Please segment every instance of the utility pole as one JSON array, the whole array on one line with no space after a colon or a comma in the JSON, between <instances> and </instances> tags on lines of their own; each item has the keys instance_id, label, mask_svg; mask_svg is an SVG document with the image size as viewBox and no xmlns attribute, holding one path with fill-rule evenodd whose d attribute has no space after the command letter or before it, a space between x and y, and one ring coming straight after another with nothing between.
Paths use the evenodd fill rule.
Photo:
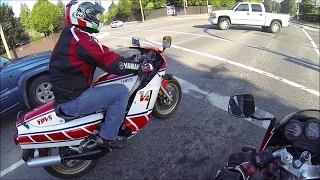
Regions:
<instances>
[{"instance_id":1,"label":"utility pole","mask_svg":"<svg viewBox=\"0 0 320 180\"><path fill-rule=\"evenodd\" d=\"M186 17L186 10L187 4L187 0L184 0L184 11Z\"/></svg>"},{"instance_id":2,"label":"utility pole","mask_svg":"<svg viewBox=\"0 0 320 180\"><path fill-rule=\"evenodd\" d=\"M299 20L299 0L298 0L297 7L297 20Z\"/></svg>"},{"instance_id":3,"label":"utility pole","mask_svg":"<svg viewBox=\"0 0 320 180\"><path fill-rule=\"evenodd\" d=\"M145 21L144 16L142 5L141 0L139 0L141 12L142 19L143 23Z\"/></svg>"},{"instance_id":4,"label":"utility pole","mask_svg":"<svg viewBox=\"0 0 320 180\"><path fill-rule=\"evenodd\" d=\"M6 51L7 55L10 60L12 60L11 54L8 47L4 34L1 23L0 25L0 33L2 41Z\"/></svg>"}]
</instances>

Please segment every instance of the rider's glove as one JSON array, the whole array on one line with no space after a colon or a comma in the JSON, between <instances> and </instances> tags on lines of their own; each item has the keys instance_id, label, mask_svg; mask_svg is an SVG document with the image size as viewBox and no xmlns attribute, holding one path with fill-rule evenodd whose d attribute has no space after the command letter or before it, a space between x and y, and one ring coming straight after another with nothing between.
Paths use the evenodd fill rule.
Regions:
<instances>
[{"instance_id":1,"label":"rider's glove","mask_svg":"<svg viewBox=\"0 0 320 180\"><path fill-rule=\"evenodd\" d=\"M244 179L246 180L250 178L251 176L255 174L257 170L254 164L253 159L253 152L251 151L247 151L249 152L240 152L234 153L229 156L228 165L228 169L233 169L239 171Z\"/></svg>"},{"instance_id":2,"label":"rider's glove","mask_svg":"<svg viewBox=\"0 0 320 180\"><path fill-rule=\"evenodd\" d=\"M139 69L140 73L139 74L145 73L149 73L153 72L154 69L152 64L150 63L142 63L141 65L140 63L140 68Z\"/></svg>"}]
</instances>

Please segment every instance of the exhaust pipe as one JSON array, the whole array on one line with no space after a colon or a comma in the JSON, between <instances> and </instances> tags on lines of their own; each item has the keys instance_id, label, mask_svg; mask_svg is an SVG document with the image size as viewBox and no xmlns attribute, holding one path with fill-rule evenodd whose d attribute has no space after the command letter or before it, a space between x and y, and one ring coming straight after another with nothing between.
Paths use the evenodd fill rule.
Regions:
<instances>
[{"instance_id":1,"label":"exhaust pipe","mask_svg":"<svg viewBox=\"0 0 320 180\"><path fill-rule=\"evenodd\" d=\"M39 167L48 166L61 163L61 159L62 160L60 155L57 155L53 156L40 157L29 159L27 162L28 167Z\"/></svg>"},{"instance_id":2,"label":"exhaust pipe","mask_svg":"<svg viewBox=\"0 0 320 180\"><path fill-rule=\"evenodd\" d=\"M27 163L28 167L38 167L49 166L61 163L64 160L94 160L99 158L103 156L108 152L107 149L103 148L99 148L99 149L91 151L85 152L85 153L67 156L61 157L60 155L41 157L33 158L28 160Z\"/></svg>"}]
</instances>

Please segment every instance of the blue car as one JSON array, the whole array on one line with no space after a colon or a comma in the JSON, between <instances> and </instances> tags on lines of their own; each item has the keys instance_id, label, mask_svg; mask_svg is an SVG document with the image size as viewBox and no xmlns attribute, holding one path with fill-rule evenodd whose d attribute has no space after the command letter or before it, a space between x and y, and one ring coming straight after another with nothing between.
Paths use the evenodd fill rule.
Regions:
<instances>
[{"instance_id":1,"label":"blue car","mask_svg":"<svg viewBox=\"0 0 320 180\"><path fill-rule=\"evenodd\" d=\"M0 105L1 115L5 115L11 112L15 112L23 107L33 108L38 106L46 102L54 99L53 91L52 93L51 89L52 85L51 86L49 75L49 61L51 52L49 51L39 53L30 55L10 61L8 58L0 57L1 78L1 82Z\"/></svg>"}]
</instances>

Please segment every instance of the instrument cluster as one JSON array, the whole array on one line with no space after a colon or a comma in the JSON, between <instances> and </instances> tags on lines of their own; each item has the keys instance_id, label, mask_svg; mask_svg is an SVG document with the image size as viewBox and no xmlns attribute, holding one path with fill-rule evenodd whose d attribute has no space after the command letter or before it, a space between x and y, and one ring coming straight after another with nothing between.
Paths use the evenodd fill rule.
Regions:
<instances>
[{"instance_id":1,"label":"instrument cluster","mask_svg":"<svg viewBox=\"0 0 320 180\"><path fill-rule=\"evenodd\" d=\"M315 119L310 119L305 122L302 122L296 119L292 119L285 125L284 129L284 133L286 138L291 141L297 141L295 140L306 139L302 137L306 137L309 141L315 141L320 140L320 124L319 120Z\"/></svg>"}]
</instances>

